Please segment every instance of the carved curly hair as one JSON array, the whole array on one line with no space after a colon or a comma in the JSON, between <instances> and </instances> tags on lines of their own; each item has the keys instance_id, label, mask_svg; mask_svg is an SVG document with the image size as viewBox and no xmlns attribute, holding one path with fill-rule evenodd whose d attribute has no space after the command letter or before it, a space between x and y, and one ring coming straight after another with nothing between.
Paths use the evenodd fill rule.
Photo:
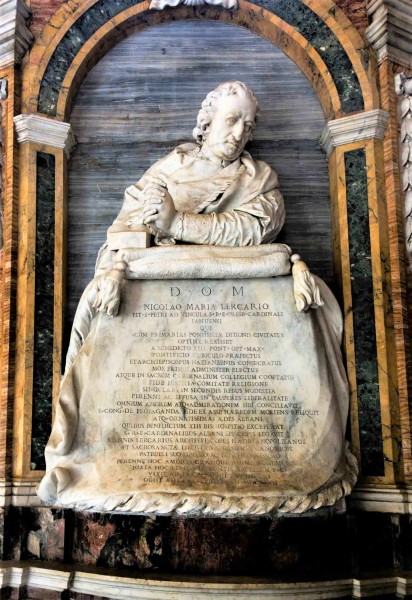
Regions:
<instances>
[{"instance_id":1,"label":"carved curly hair","mask_svg":"<svg viewBox=\"0 0 412 600\"><path fill-rule=\"evenodd\" d=\"M229 81L219 85L207 95L203 102L197 117L197 124L193 131L193 136L199 144L202 144L206 138L208 133L208 126L210 125L218 103L221 98L232 95L238 95L249 99L256 104L256 109L255 124L259 116L259 105L257 99L254 94L246 84L238 81Z\"/></svg>"}]
</instances>

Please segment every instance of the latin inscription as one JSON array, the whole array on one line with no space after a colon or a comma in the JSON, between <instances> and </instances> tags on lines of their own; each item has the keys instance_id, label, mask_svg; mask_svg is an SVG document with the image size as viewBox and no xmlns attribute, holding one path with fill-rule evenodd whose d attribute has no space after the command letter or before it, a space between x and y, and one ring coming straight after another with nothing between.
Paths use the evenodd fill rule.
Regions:
<instances>
[{"instance_id":1,"label":"latin inscription","mask_svg":"<svg viewBox=\"0 0 412 600\"><path fill-rule=\"evenodd\" d=\"M207 284L203 282L189 281L170 286L163 282L162 292L154 299L143 297L127 309L133 318L128 334L134 340L120 370L116 371L112 385L115 390L110 402L102 404L96 411L104 418L115 418L116 425L105 441L116 452L118 468L132 471L143 484L160 484L169 487L184 486L191 477L195 486L225 485L230 480L237 486L266 488L276 486L278 476L290 469L291 457L304 454L307 440L295 426L296 420L313 421L319 414L319 409L306 407L297 392L303 386L292 362L285 359L287 323L274 298L266 297L257 303L252 281L234 285L230 282Z\"/></svg>"}]
</instances>

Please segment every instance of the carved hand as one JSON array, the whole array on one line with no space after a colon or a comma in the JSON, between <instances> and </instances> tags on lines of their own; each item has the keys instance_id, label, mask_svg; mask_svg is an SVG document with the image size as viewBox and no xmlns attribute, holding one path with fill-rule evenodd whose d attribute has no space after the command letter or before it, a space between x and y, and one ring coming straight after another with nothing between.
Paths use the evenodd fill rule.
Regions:
<instances>
[{"instance_id":1,"label":"carved hand","mask_svg":"<svg viewBox=\"0 0 412 600\"><path fill-rule=\"evenodd\" d=\"M158 181L153 179L145 187L144 192L146 199L145 205L143 211L143 223L152 227L162 233L173 236L176 229L178 214L175 208L174 202L170 194L165 186L158 183Z\"/></svg>"}]
</instances>

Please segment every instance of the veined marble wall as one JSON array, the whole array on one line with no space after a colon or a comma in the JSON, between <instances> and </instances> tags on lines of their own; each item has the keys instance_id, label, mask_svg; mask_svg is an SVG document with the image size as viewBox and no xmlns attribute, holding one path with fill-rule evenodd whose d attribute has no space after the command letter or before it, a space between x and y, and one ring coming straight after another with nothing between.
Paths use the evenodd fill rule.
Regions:
<instances>
[{"instance_id":1,"label":"veined marble wall","mask_svg":"<svg viewBox=\"0 0 412 600\"><path fill-rule=\"evenodd\" d=\"M83 83L73 110L71 121L78 144L71 162L69 185L68 299L67 324L69 328L79 298L87 282L91 279L98 250L105 239L106 231L121 207L124 188L138 179L150 165L180 143L193 140L191 133L196 121L197 111L206 94L222 81L239 79L246 82L255 92L260 101L261 115L254 141L249 148L254 157L266 160L279 174L281 189L285 197L287 216L286 224L280 238L301 254L315 272L321 275L329 284L333 283L331 248L331 220L327 163L317 141L325 122L319 102L310 84L296 65L271 43L244 29L222 23L202 21L164 23L133 35L112 49L94 68Z\"/></svg>"}]
</instances>

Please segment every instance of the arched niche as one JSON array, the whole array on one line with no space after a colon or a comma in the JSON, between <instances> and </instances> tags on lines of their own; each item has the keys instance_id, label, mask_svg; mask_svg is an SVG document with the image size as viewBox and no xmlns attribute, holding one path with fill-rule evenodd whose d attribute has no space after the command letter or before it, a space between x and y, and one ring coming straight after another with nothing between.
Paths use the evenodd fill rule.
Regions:
<instances>
[{"instance_id":1,"label":"arched niche","mask_svg":"<svg viewBox=\"0 0 412 600\"><path fill-rule=\"evenodd\" d=\"M255 138L249 148L252 155L267 162L278 172L287 210L287 221L280 238L302 254L315 271L333 285L331 221L327 162L317 141L325 123L322 108L312 87L300 70L281 50L256 34L237 26L205 20L164 23L132 34L109 51L88 74L78 93L71 116L71 123L77 143L69 168L68 223L67 324L70 325L80 295L93 274L98 249L105 239L106 231L120 209L125 187L138 180L150 165L181 143L193 140L191 134L201 102L209 91L222 81L241 80L251 87L259 98L261 113Z\"/></svg>"}]
</instances>

